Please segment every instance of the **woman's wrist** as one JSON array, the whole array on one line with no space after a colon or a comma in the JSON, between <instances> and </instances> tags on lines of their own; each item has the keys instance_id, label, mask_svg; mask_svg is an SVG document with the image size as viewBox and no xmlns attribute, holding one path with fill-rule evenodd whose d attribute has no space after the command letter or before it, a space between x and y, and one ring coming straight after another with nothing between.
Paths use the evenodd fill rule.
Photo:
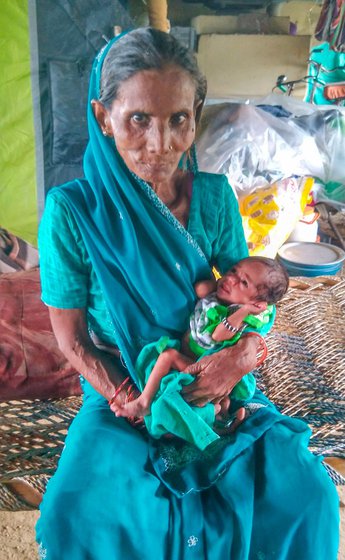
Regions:
<instances>
[{"instance_id":1,"label":"woman's wrist","mask_svg":"<svg viewBox=\"0 0 345 560\"><path fill-rule=\"evenodd\" d=\"M130 381L130 377L128 376L116 387L114 392L112 396L109 400L108 403L110 407L116 400L122 391L126 391L126 395L129 388L132 385Z\"/></svg>"},{"instance_id":2,"label":"woman's wrist","mask_svg":"<svg viewBox=\"0 0 345 560\"><path fill-rule=\"evenodd\" d=\"M127 403L133 400L137 397L139 393L136 387L128 375L124 380L117 385L113 394L108 402L109 406L110 406L118 399L120 395L122 395L121 400Z\"/></svg>"},{"instance_id":3,"label":"woman's wrist","mask_svg":"<svg viewBox=\"0 0 345 560\"><path fill-rule=\"evenodd\" d=\"M123 402L126 403L130 402L138 397L139 392L129 376L119 383L114 392L113 396L109 399L108 403L111 410L112 410L112 406L116 401L120 397ZM131 417L127 417L128 422L135 427L142 430L145 426L143 418ZM122 395L122 397L119 396Z\"/></svg>"},{"instance_id":4,"label":"woman's wrist","mask_svg":"<svg viewBox=\"0 0 345 560\"><path fill-rule=\"evenodd\" d=\"M254 331L250 331L243 334L244 338L251 338L256 340L256 363L255 367L258 368L263 363L267 356L268 351L266 342L264 338L258 333Z\"/></svg>"}]
</instances>

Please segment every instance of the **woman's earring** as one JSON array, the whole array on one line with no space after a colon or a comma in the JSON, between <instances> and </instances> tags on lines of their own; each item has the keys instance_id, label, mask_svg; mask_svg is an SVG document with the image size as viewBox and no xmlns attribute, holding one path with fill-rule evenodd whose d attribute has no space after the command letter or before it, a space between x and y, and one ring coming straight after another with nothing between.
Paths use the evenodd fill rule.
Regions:
<instances>
[{"instance_id":1,"label":"woman's earring","mask_svg":"<svg viewBox=\"0 0 345 560\"><path fill-rule=\"evenodd\" d=\"M107 136L107 132L104 128L102 131L102 132L104 136Z\"/></svg>"}]
</instances>

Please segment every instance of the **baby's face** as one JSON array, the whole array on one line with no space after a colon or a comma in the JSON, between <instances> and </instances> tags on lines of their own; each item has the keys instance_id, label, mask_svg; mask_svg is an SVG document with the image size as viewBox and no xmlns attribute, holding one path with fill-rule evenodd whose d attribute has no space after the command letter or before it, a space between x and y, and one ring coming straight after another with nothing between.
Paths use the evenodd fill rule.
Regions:
<instances>
[{"instance_id":1,"label":"baby's face","mask_svg":"<svg viewBox=\"0 0 345 560\"><path fill-rule=\"evenodd\" d=\"M266 265L256 261L247 260L237 264L220 279L217 281L217 296L220 301L226 304L243 304L255 302L258 294L258 286L266 284L268 271Z\"/></svg>"}]
</instances>

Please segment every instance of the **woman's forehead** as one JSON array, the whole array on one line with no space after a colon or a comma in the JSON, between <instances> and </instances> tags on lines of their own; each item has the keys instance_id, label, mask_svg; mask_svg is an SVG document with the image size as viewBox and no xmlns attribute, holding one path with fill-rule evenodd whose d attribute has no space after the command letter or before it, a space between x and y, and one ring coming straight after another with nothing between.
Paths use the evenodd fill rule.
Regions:
<instances>
[{"instance_id":1,"label":"woman's forehead","mask_svg":"<svg viewBox=\"0 0 345 560\"><path fill-rule=\"evenodd\" d=\"M147 105L148 108L163 104L168 104L177 110L184 105L190 106L194 104L196 89L194 82L190 75L183 69L175 65L170 65L161 69L143 70L138 72L121 84L118 91L117 99L126 106L131 106L135 105L142 106Z\"/></svg>"}]
</instances>

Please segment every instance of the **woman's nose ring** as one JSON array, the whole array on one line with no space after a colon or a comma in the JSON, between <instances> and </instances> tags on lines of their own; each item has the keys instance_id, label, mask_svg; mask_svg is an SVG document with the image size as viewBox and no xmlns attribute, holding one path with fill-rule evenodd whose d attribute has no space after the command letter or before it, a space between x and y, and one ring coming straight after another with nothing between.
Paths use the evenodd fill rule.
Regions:
<instances>
[{"instance_id":1,"label":"woman's nose ring","mask_svg":"<svg viewBox=\"0 0 345 560\"><path fill-rule=\"evenodd\" d=\"M169 147L170 152L173 148L170 144Z\"/></svg>"}]
</instances>

